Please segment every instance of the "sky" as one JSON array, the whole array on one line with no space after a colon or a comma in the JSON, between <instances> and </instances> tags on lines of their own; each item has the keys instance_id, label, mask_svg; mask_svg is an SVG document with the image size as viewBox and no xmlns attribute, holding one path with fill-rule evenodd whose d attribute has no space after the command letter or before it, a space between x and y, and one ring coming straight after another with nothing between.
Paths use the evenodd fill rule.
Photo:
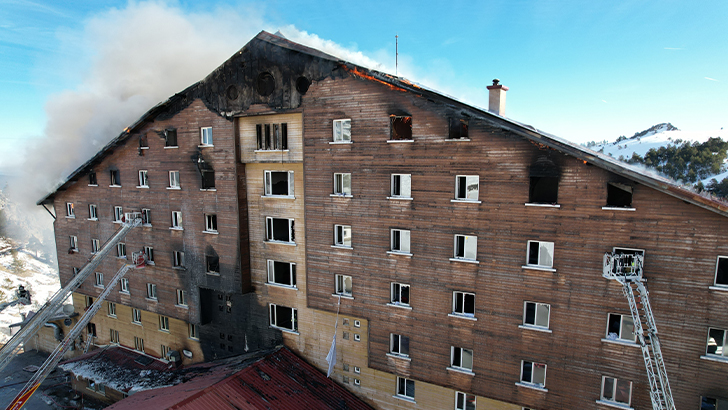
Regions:
<instances>
[{"instance_id":1,"label":"sky","mask_svg":"<svg viewBox=\"0 0 728 410\"><path fill-rule=\"evenodd\" d=\"M264 29L363 65L402 76L473 105L487 108L488 86L495 77L508 87L506 116L577 143L615 139L622 135L628 136L665 121L687 131L708 131L728 127L728 1L637 1L529 0L364 2L287 0L247 1L90 1L0 0L0 174L42 171L44 180L28 180L36 200L152 106L204 77ZM398 38L399 61L395 70L395 34Z\"/></svg>"}]
</instances>

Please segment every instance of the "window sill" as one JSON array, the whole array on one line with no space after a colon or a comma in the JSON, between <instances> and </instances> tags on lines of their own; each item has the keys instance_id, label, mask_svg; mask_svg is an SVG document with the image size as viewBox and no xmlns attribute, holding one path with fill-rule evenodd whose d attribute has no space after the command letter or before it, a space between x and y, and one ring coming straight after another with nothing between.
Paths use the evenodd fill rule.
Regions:
<instances>
[{"instance_id":1,"label":"window sill","mask_svg":"<svg viewBox=\"0 0 728 410\"><path fill-rule=\"evenodd\" d=\"M128 258L125 256L119 256L115 257L118 259L122 259L126 260Z\"/></svg>"},{"instance_id":2,"label":"window sill","mask_svg":"<svg viewBox=\"0 0 728 410\"><path fill-rule=\"evenodd\" d=\"M149 186L148 185L144 185L142 186L136 186L136 188L141 189L149 189Z\"/></svg>"},{"instance_id":3,"label":"window sill","mask_svg":"<svg viewBox=\"0 0 728 410\"><path fill-rule=\"evenodd\" d=\"M182 231L185 230L181 227L169 227L170 230L178 231Z\"/></svg>"},{"instance_id":4,"label":"window sill","mask_svg":"<svg viewBox=\"0 0 728 410\"><path fill-rule=\"evenodd\" d=\"M527 207L536 207L555 208L560 208L560 205L558 204L554 204L534 203L525 203L524 205Z\"/></svg>"},{"instance_id":5,"label":"window sill","mask_svg":"<svg viewBox=\"0 0 728 410\"><path fill-rule=\"evenodd\" d=\"M401 256L409 258L410 258L414 255L412 253L408 253L399 251L389 251L385 252L389 255L396 256Z\"/></svg>"},{"instance_id":6,"label":"window sill","mask_svg":"<svg viewBox=\"0 0 728 410\"><path fill-rule=\"evenodd\" d=\"M145 300L152 302L158 303L158 299L157 298L153 298L145 297Z\"/></svg>"},{"instance_id":7,"label":"window sill","mask_svg":"<svg viewBox=\"0 0 728 410\"><path fill-rule=\"evenodd\" d=\"M602 405L615 408L627 410L634 410L633 408L628 405L620 403L603 400L596 400L595 402L600 405Z\"/></svg>"},{"instance_id":8,"label":"window sill","mask_svg":"<svg viewBox=\"0 0 728 410\"><path fill-rule=\"evenodd\" d=\"M124 291L120 290L119 293L125 295L130 295L130 292L128 291Z\"/></svg>"},{"instance_id":9,"label":"window sill","mask_svg":"<svg viewBox=\"0 0 728 410\"><path fill-rule=\"evenodd\" d=\"M104 286L102 285L94 285L94 288L100 289L104 289Z\"/></svg>"},{"instance_id":10,"label":"window sill","mask_svg":"<svg viewBox=\"0 0 728 410\"><path fill-rule=\"evenodd\" d=\"M332 248L334 248L348 250L353 250L353 247L349 246L339 245L331 245Z\"/></svg>"},{"instance_id":11,"label":"window sill","mask_svg":"<svg viewBox=\"0 0 728 410\"><path fill-rule=\"evenodd\" d=\"M139 148L139 149L143 150L147 150L150 148L147 146L142 146L140 147Z\"/></svg>"},{"instance_id":12,"label":"window sill","mask_svg":"<svg viewBox=\"0 0 728 410\"><path fill-rule=\"evenodd\" d=\"M335 198L353 198L353 195L349 194L331 194L328 196Z\"/></svg>"},{"instance_id":13,"label":"window sill","mask_svg":"<svg viewBox=\"0 0 728 410\"><path fill-rule=\"evenodd\" d=\"M204 273L207 275L214 276L218 276L219 278L220 274L219 272L208 272L210 271Z\"/></svg>"},{"instance_id":14,"label":"window sill","mask_svg":"<svg viewBox=\"0 0 728 410\"><path fill-rule=\"evenodd\" d=\"M98 187L98 184L88 184L89 187Z\"/></svg>"},{"instance_id":15,"label":"window sill","mask_svg":"<svg viewBox=\"0 0 728 410\"><path fill-rule=\"evenodd\" d=\"M412 359L408 356L398 354L389 352L387 352L386 355L388 357L407 361L411 361Z\"/></svg>"},{"instance_id":16,"label":"window sill","mask_svg":"<svg viewBox=\"0 0 728 410\"><path fill-rule=\"evenodd\" d=\"M719 356L715 355L704 355L700 356L700 358L705 360L718 362L723 363L728 363L728 357Z\"/></svg>"},{"instance_id":17,"label":"window sill","mask_svg":"<svg viewBox=\"0 0 728 410\"><path fill-rule=\"evenodd\" d=\"M459 142L464 141L462 142L471 141L471 139L467 138L448 138L444 140L448 142Z\"/></svg>"},{"instance_id":18,"label":"window sill","mask_svg":"<svg viewBox=\"0 0 728 410\"><path fill-rule=\"evenodd\" d=\"M182 309L188 310L189 308L189 306L187 305L183 305L175 304L175 307Z\"/></svg>"},{"instance_id":19,"label":"window sill","mask_svg":"<svg viewBox=\"0 0 728 410\"><path fill-rule=\"evenodd\" d=\"M213 148L214 146L214 144L201 144L197 146L199 147L197 148Z\"/></svg>"},{"instance_id":20,"label":"window sill","mask_svg":"<svg viewBox=\"0 0 728 410\"><path fill-rule=\"evenodd\" d=\"M76 217L74 216L68 216L68 215L64 218L69 219L76 219Z\"/></svg>"},{"instance_id":21,"label":"window sill","mask_svg":"<svg viewBox=\"0 0 728 410\"><path fill-rule=\"evenodd\" d=\"M295 196L289 195L262 195L261 198L265 198L284 199L296 199Z\"/></svg>"},{"instance_id":22,"label":"window sill","mask_svg":"<svg viewBox=\"0 0 728 410\"><path fill-rule=\"evenodd\" d=\"M470 316L463 314L453 313L449 313L448 316L449 317L457 318L462 319L474 321L476 321L478 320L474 315Z\"/></svg>"},{"instance_id":23,"label":"window sill","mask_svg":"<svg viewBox=\"0 0 728 410\"><path fill-rule=\"evenodd\" d=\"M475 260L460 258L450 258L448 259L452 262L461 262L475 264L479 264L479 261Z\"/></svg>"},{"instance_id":24,"label":"window sill","mask_svg":"<svg viewBox=\"0 0 728 410\"><path fill-rule=\"evenodd\" d=\"M397 399L411 403L416 404L416 401L412 398L404 396L398 395L393 395L392 397L396 399Z\"/></svg>"},{"instance_id":25,"label":"window sill","mask_svg":"<svg viewBox=\"0 0 728 410\"><path fill-rule=\"evenodd\" d=\"M160 333L161 332L164 333L169 334L170 332L167 328L166 330L164 329L158 329Z\"/></svg>"},{"instance_id":26,"label":"window sill","mask_svg":"<svg viewBox=\"0 0 728 410\"><path fill-rule=\"evenodd\" d=\"M110 318L117 319L117 315L113 315L109 314L107 316Z\"/></svg>"},{"instance_id":27,"label":"window sill","mask_svg":"<svg viewBox=\"0 0 728 410\"><path fill-rule=\"evenodd\" d=\"M602 338L601 341L607 343L617 344L625 346L637 347L641 346L635 342L626 340Z\"/></svg>"},{"instance_id":28,"label":"window sill","mask_svg":"<svg viewBox=\"0 0 728 410\"><path fill-rule=\"evenodd\" d=\"M522 265L522 269L536 270L541 271L556 272L556 269L551 268L543 266L531 265Z\"/></svg>"},{"instance_id":29,"label":"window sill","mask_svg":"<svg viewBox=\"0 0 728 410\"><path fill-rule=\"evenodd\" d=\"M183 266L173 266L172 269L184 271L187 269Z\"/></svg>"},{"instance_id":30,"label":"window sill","mask_svg":"<svg viewBox=\"0 0 728 410\"><path fill-rule=\"evenodd\" d=\"M350 141L330 141L329 144L332 145L339 145L348 144L352 144L352 141L348 140Z\"/></svg>"},{"instance_id":31,"label":"window sill","mask_svg":"<svg viewBox=\"0 0 728 410\"><path fill-rule=\"evenodd\" d=\"M207 234L215 235L219 235L219 233L218 231L204 230L203 229L202 233Z\"/></svg>"},{"instance_id":32,"label":"window sill","mask_svg":"<svg viewBox=\"0 0 728 410\"><path fill-rule=\"evenodd\" d=\"M522 382L516 382L515 385L518 386L527 388L543 392L548 392L548 389L535 384L533 384Z\"/></svg>"},{"instance_id":33,"label":"window sill","mask_svg":"<svg viewBox=\"0 0 728 410\"><path fill-rule=\"evenodd\" d=\"M412 201L414 199L411 197L402 197L388 196L387 199L390 200L408 201Z\"/></svg>"},{"instance_id":34,"label":"window sill","mask_svg":"<svg viewBox=\"0 0 728 410\"><path fill-rule=\"evenodd\" d=\"M523 324L518 326L521 329L530 330L547 333L552 333L552 330L547 328L530 325L525 325Z\"/></svg>"},{"instance_id":35,"label":"window sill","mask_svg":"<svg viewBox=\"0 0 728 410\"><path fill-rule=\"evenodd\" d=\"M296 243L294 242L282 241L272 240L268 240L264 242L270 244L277 244L291 246L296 246Z\"/></svg>"},{"instance_id":36,"label":"window sill","mask_svg":"<svg viewBox=\"0 0 728 410\"><path fill-rule=\"evenodd\" d=\"M166 146L162 148L166 149L177 149L180 147L178 146Z\"/></svg>"},{"instance_id":37,"label":"window sill","mask_svg":"<svg viewBox=\"0 0 728 410\"><path fill-rule=\"evenodd\" d=\"M289 150L288 149L282 150L275 150L273 149L269 150L265 150L258 149L254 150L254 153L276 153L289 152Z\"/></svg>"},{"instance_id":38,"label":"window sill","mask_svg":"<svg viewBox=\"0 0 728 410\"><path fill-rule=\"evenodd\" d=\"M181 187L166 187L167 190L181 190Z\"/></svg>"},{"instance_id":39,"label":"window sill","mask_svg":"<svg viewBox=\"0 0 728 410\"><path fill-rule=\"evenodd\" d=\"M345 299L354 300L354 298L352 295L344 294L333 293L332 296L333 297Z\"/></svg>"},{"instance_id":40,"label":"window sill","mask_svg":"<svg viewBox=\"0 0 728 410\"><path fill-rule=\"evenodd\" d=\"M636 211L636 208L626 207L615 207L605 206L601 208L602 210L619 211Z\"/></svg>"},{"instance_id":41,"label":"window sill","mask_svg":"<svg viewBox=\"0 0 728 410\"><path fill-rule=\"evenodd\" d=\"M385 305L389 306L404 309L408 310L412 310L412 308L410 305L406 305L394 303L388 303Z\"/></svg>"},{"instance_id":42,"label":"window sill","mask_svg":"<svg viewBox=\"0 0 728 410\"><path fill-rule=\"evenodd\" d=\"M75 253L79 253L79 249L77 248L73 248L75 249L70 249L70 252Z\"/></svg>"},{"instance_id":43,"label":"window sill","mask_svg":"<svg viewBox=\"0 0 728 410\"><path fill-rule=\"evenodd\" d=\"M461 368L453 367L452 366L446 368L447 371L451 371L464 374L471 376L475 376L475 373L470 370Z\"/></svg>"},{"instance_id":44,"label":"window sill","mask_svg":"<svg viewBox=\"0 0 728 410\"><path fill-rule=\"evenodd\" d=\"M276 329L281 331L287 333L298 335L300 335L300 333L298 331L285 328L279 327L273 325L269 325L269 328Z\"/></svg>"},{"instance_id":45,"label":"window sill","mask_svg":"<svg viewBox=\"0 0 728 410\"><path fill-rule=\"evenodd\" d=\"M298 290L297 286L286 285L282 284L268 282L264 283L268 286L276 287L281 288L287 289Z\"/></svg>"},{"instance_id":46,"label":"window sill","mask_svg":"<svg viewBox=\"0 0 728 410\"><path fill-rule=\"evenodd\" d=\"M387 140L388 145L389 144L404 143L412 143L415 141L412 139L403 139L399 140Z\"/></svg>"},{"instance_id":47,"label":"window sill","mask_svg":"<svg viewBox=\"0 0 728 410\"><path fill-rule=\"evenodd\" d=\"M200 191L207 192L215 192L217 191L216 188L201 188Z\"/></svg>"},{"instance_id":48,"label":"window sill","mask_svg":"<svg viewBox=\"0 0 728 410\"><path fill-rule=\"evenodd\" d=\"M140 226L147 228L152 228L152 224L143 224Z\"/></svg>"},{"instance_id":49,"label":"window sill","mask_svg":"<svg viewBox=\"0 0 728 410\"><path fill-rule=\"evenodd\" d=\"M483 202L479 200L478 200L456 199L451 199L450 202L455 203L472 203L479 204Z\"/></svg>"},{"instance_id":50,"label":"window sill","mask_svg":"<svg viewBox=\"0 0 728 410\"><path fill-rule=\"evenodd\" d=\"M138 326L142 326L142 323L140 322L132 321L131 324L138 325Z\"/></svg>"},{"instance_id":51,"label":"window sill","mask_svg":"<svg viewBox=\"0 0 728 410\"><path fill-rule=\"evenodd\" d=\"M153 266L155 266L156 265L154 261L146 261L146 265Z\"/></svg>"},{"instance_id":52,"label":"window sill","mask_svg":"<svg viewBox=\"0 0 728 410\"><path fill-rule=\"evenodd\" d=\"M86 220L91 221L98 221L98 218L89 218Z\"/></svg>"},{"instance_id":53,"label":"window sill","mask_svg":"<svg viewBox=\"0 0 728 410\"><path fill-rule=\"evenodd\" d=\"M109 185L110 188L120 188L123 186L119 185Z\"/></svg>"},{"instance_id":54,"label":"window sill","mask_svg":"<svg viewBox=\"0 0 728 410\"><path fill-rule=\"evenodd\" d=\"M112 223L117 224L123 224L123 221L119 220L115 220L113 221L112 222Z\"/></svg>"},{"instance_id":55,"label":"window sill","mask_svg":"<svg viewBox=\"0 0 728 410\"><path fill-rule=\"evenodd\" d=\"M726 292L728 292L728 287L727 287L720 285L715 285L709 287L710 290Z\"/></svg>"}]
</instances>

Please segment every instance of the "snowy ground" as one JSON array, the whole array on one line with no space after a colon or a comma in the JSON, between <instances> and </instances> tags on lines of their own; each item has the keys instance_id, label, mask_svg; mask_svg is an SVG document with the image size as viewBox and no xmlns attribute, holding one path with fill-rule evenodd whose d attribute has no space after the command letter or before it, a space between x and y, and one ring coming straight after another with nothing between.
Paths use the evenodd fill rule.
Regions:
<instances>
[{"instance_id":1,"label":"snowy ground","mask_svg":"<svg viewBox=\"0 0 728 410\"><path fill-rule=\"evenodd\" d=\"M0 313L0 343L6 342L9 337L9 325L22 321L21 313L26 314L32 310L36 311L60 288L60 284L57 270L46 263L35 258L35 254L29 251L21 250L14 254L11 250L14 246L3 238L0 238L0 303L15 300L15 293L19 285L23 285L31 294L32 304L28 306L22 306L18 305L7 308Z\"/></svg>"}]
</instances>

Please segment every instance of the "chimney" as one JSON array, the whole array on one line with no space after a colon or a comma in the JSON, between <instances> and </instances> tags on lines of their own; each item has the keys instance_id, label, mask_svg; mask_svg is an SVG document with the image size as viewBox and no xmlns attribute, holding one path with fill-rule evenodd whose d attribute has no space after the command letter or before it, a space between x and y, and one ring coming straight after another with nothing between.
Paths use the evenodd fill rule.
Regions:
<instances>
[{"instance_id":1,"label":"chimney","mask_svg":"<svg viewBox=\"0 0 728 410\"><path fill-rule=\"evenodd\" d=\"M489 91L489 105L488 110L491 112L500 116L505 116L506 92L509 88L499 84L500 79L493 79L493 85L486 87Z\"/></svg>"}]
</instances>

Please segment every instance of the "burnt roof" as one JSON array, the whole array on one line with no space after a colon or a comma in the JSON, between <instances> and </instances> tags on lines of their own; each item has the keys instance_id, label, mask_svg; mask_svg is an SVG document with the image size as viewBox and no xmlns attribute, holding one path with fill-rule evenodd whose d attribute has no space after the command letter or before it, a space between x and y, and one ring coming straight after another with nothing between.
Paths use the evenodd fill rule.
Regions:
<instances>
[{"instance_id":1,"label":"burnt roof","mask_svg":"<svg viewBox=\"0 0 728 410\"><path fill-rule=\"evenodd\" d=\"M399 77L363 67L340 59L315 49L299 44L280 36L261 31L258 35L232 57L204 79L152 108L133 124L111 141L88 161L72 172L68 178L50 193L38 201L38 205L51 203L56 193L66 189L119 146L125 143L134 132L142 128L145 124L165 115L173 106L188 105L191 96L199 96L207 81L211 81L226 64L245 51L255 47L269 49L271 45L329 62L334 66L333 71L338 69L354 76L445 103L471 116L489 121L493 125L523 137L538 145L561 152L674 197L724 216L728 216L728 204L713 198L703 196L678 184L674 181L637 167L622 162L603 154L537 129L532 126L492 113L484 109L463 103L454 98ZM206 105L213 111L230 119L242 112L228 111L221 111L219 106L212 107L212 103L205 101Z\"/></svg>"}]
</instances>

